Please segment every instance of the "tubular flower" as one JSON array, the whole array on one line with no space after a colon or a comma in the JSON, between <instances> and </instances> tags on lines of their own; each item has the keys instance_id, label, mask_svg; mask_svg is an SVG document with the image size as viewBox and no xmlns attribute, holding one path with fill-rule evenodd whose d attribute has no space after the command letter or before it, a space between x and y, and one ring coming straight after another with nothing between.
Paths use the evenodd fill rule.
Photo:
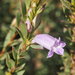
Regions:
<instances>
[{"instance_id":1,"label":"tubular flower","mask_svg":"<svg viewBox=\"0 0 75 75\"><path fill-rule=\"evenodd\" d=\"M31 32L32 30L32 26L29 19L27 19L25 23L27 26L28 32Z\"/></svg>"},{"instance_id":2,"label":"tubular flower","mask_svg":"<svg viewBox=\"0 0 75 75\"><path fill-rule=\"evenodd\" d=\"M62 55L64 55L64 51L63 47L65 47L66 43L62 41L61 40L60 36L59 39L57 39L49 35L45 34L38 34L40 35L36 35L34 39L33 39L31 43L34 44L32 43L36 43L44 47L49 50L47 58L52 57L54 52L57 54Z\"/></svg>"}]
</instances>

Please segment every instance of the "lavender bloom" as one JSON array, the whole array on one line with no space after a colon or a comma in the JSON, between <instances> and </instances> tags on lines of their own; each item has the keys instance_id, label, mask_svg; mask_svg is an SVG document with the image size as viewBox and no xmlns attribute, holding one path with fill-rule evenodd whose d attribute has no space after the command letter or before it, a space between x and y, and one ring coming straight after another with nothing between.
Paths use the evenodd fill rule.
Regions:
<instances>
[{"instance_id":1,"label":"lavender bloom","mask_svg":"<svg viewBox=\"0 0 75 75\"><path fill-rule=\"evenodd\" d=\"M27 19L25 23L27 26L28 32L31 32L32 30L32 26L29 19Z\"/></svg>"},{"instance_id":2,"label":"lavender bloom","mask_svg":"<svg viewBox=\"0 0 75 75\"><path fill-rule=\"evenodd\" d=\"M63 47L65 47L66 43L62 41L61 40L59 36L59 39L57 39L49 35L45 34L38 34L40 35L36 35L34 39L33 39L31 43L35 43L39 44L49 50L47 58L52 57L53 56L53 52L55 52L55 53L60 55L64 55L64 51Z\"/></svg>"}]
</instances>

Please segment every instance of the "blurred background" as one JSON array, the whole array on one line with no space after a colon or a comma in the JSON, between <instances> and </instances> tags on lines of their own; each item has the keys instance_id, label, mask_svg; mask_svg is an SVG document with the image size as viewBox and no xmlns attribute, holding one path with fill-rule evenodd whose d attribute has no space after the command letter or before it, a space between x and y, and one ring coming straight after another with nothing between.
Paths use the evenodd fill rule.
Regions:
<instances>
[{"instance_id":1,"label":"blurred background","mask_svg":"<svg viewBox=\"0 0 75 75\"><path fill-rule=\"evenodd\" d=\"M53 57L47 59L46 57L47 57L48 50L44 49L45 50L33 50L31 47L30 49L27 56L26 64L25 69L26 71L24 75L71 75L70 72L70 55L68 47L65 47L65 49L64 56L59 56L61 55L54 54ZM54 37L59 38L59 36L61 37L62 41L65 41L64 36L65 35L62 35L63 30L64 26L65 25L61 22L60 21L60 20L65 19L65 15L64 15L60 0L42 0L40 4L41 5L45 4L46 2L46 5L43 15L42 21L39 27L34 33L34 35L36 35L42 33L48 34L53 36ZM20 5L19 0L0 0L0 53L2 50L3 44L6 36L10 29L10 26L12 22L16 15L16 11L19 9ZM0 59L0 75L6 75L3 73L7 71L7 67L5 61L5 59ZM19 38L19 35L18 35L14 38L17 39ZM7 51L10 51L8 50L12 48L8 48Z\"/></svg>"}]
</instances>

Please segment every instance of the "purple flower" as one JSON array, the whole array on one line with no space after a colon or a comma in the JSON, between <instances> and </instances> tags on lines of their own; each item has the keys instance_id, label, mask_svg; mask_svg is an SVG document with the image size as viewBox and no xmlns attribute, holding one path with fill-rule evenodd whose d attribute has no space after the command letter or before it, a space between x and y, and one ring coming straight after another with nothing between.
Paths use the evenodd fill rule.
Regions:
<instances>
[{"instance_id":1,"label":"purple flower","mask_svg":"<svg viewBox=\"0 0 75 75\"><path fill-rule=\"evenodd\" d=\"M27 19L25 23L27 26L28 32L31 32L32 31L32 27L31 23L29 19Z\"/></svg>"},{"instance_id":2,"label":"purple flower","mask_svg":"<svg viewBox=\"0 0 75 75\"><path fill-rule=\"evenodd\" d=\"M52 57L54 52L57 54L62 55L64 55L64 51L63 47L65 47L66 43L62 41L61 40L59 36L59 39L57 39L49 35L45 34L38 34L40 35L36 35L34 39L33 39L31 43L36 43L44 47L49 50L47 58Z\"/></svg>"}]
</instances>

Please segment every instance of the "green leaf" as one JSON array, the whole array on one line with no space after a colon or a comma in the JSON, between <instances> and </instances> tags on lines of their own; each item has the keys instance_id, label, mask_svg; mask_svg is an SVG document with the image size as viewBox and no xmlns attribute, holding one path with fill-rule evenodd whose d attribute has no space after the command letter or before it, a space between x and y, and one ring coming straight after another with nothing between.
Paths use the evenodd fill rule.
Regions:
<instances>
[{"instance_id":1,"label":"green leaf","mask_svg":"<svg viewBox=\"0 0 75 75\"><path fill-rule=\"evenodd\" d=\"M12 46L20 44L21 42L17 40L13 40L10 46Z\"/></svg>"},{"instance_id":2,"label":"green leaf","mask_svg":"<svg viewBox=\"0 0 75 75\"><path fill-rule=\"evenodd\" d=\"M63 5L64 6L69 9L72 14L73 14L72 9L73 8L69 5L71 5L69 1L61 0L61 1Z\"/></svg>"},{"instance_id":3,"label":"green leaf","mask_svg":"<svg viewBox=\"0 0 75 75\"><path fill-rule=\"evenodd\" d=\"M16 50L13 50L13 57L15 61L17 61L19 57L19 55Z\"/></svg>"},{"instance_id":4,"label":"green leaf","mask_svg":"<svg viewBox=\"0 0 75 75\"><path fill-rule=\"evenodd\" d=\"M29 51L24 50L22 51L21 51L20 55L25 56L28 52Z\"/></svg>"},{"instance_id":5,"label":"green leaf","mask_svg":"<svg viewBox=\"0 0 75 75\"><path fill-rule=\"evenodd\" d=\"M17 64L15 72L18 72L24 70L25 68L26 62L25 64L26 60L24 58L20 58L18 61L18 66Z\"/></svg>"},{"instance_id":6,"label":"green leaf","mask_svg":"<svg viewBox=\"0 0 75 75\"><path fill-rule=\"evenodd\" d=\"M15 62L11 59L10 58L9 54L7 53L6 59L6 63L9 69L11 69L15 67Z\"/></svg>"},{"instance_id":7,"label":"green leaf","mask_svg":"<svg viewBox=\"0 0 75 75\"><path fill-rule=\"evenodd\" d=\"M61 1L63 4L64 5L68 8L71 9L69 2L64 0L61 0Z\"/></svg>"},{"instance_id":8,"label":"green leaf","mask_svg":"<svg viewBox=\"0 0 75 75\"><path fill-rule=\"evenodd\" d=\"M22 0L21 2L21 9L23 20L25 20L26 10L26 6L24 2Z\"/></svg>"},{"instance_id":9,"label":"green leaf","mask_svg":"<svg viewBox=\"0 0 75 75\"><path fill-rule=\"evenodd\" d=\"M22 51L23 47L23 42L22 42L19 47L19 49L21 49Z\"/></svg>"},{"instance_id":10,"label":"green leaf","mask_svg":"<svg viewBox=\"0 0 75 75\"><path fill-rule=\"evenodd\" d=\"M15 33L16 31L14 27L12 27L12 30L10 30L5 39L3 47L6 48L6 47Z\"/></svg>"},{"instance_id":11,"label":"green leaf","mask_svg":"<svg viewBox=\"0 0 75 75\"><path fill-rule=\"evenodd\" d=\"M26 7L29 8L31 1L32 0L25 0Z\"/></svg>"},{"instance_id":12,"label":"green leaf","mask_svg":"<svg viewBox=\"0 0 75 75\"><path fill-rule=\"evenodd\" d=\"M17 27L18 27L21 20L21 16L20 11L17 11L16 20L17 18Z\"/></svg>"},{"instance_id":13,"label":"green leaf","mask_svg":"<svg viewBox=\"0 0 75 75\"><path fill-rule=\"evenodd\" d=\"M7 59L10 59L10 56L7 52L6 56L7 54Z\"/></svg>"},{"instance_id":14,"label":"green leaf","mask_svg":"<svg viewBox=\"0 0 75 75\"><path fill-rule=\"evenodd\" d=\"M22 39L24 40L24 38L21 31L16 27L15 27Z\"/></svg>"},{"instance_id":15,"label":"green leaf","mask_svg":"<svg viewBox=\"0 0 75 75\"><path fill-rule=\"evenodd\" d=\"M20 28L24 38L24 42L26 42L27 34L27 28L25 24L21 23Z\"/></svg>"},{"instance_id":16,"label":"green leaf","mask_svg":"<svg viewBox=\"0 0 75 75\"><path fill-rule=\"evenodd\" d=\"M10 28L11 29L6 36L3 46L3 50L6 50L7 47L11 41L12 40L16 37L12 37L17 35L15 33L16 31L16 29L14 27L18 25L13 25L13 23L11 23ZM15 20L14 18L13 22Z\"/></svg>"},{"instance_id":17,"label":"green leaf","mask_svg":"<svg viewBox=\"0 0 75 75\"><path fill-rule=\"evenodd\" d=\"M6 59L6 57L5 53L0 57L0 61L2 61Z\"/></svg>"},{"instance_id":18,"label":"green leaf","mask_svg":"<svg viewBox=\"0 0 75 75\"><path fill-rule=\"evenodd\" d=\"M11 69L15 67L15 62L11 59L9 59L9 61L11 65Z\"/></svg>"},{"instance_id":19,"label":"green leaf","mask_svg":"<svg viewBox=\"0 0 75 75\"><path fill-rule=\"evenodd\" d=\"M17 66L17 69L14 71L16 72L22 69L23 69L23 68L25 65L25 63L22 64Z\"/></svg>"},{"instance_id":20,"label":"green leaf","mask_svg":"<svg viewBox=\"0 0 75 75\"><path fill-rule=\"evenodd\" d=\"M42 49L44 48L40 45L30 45L32 48L37 49Z\"/></svg>"},{"instance_id":21,"label":"green leaf","mask_svg":"<svg viewBox=\"0 0 75 75\"><path fill-rule=\"evenodd\" d=\"M6 61L6 65L7 63L8 68L11 68L11 65L8 58L9 58L9 54L7 54Z\"/></svg>"},{"instance_id":22,"label":"green leaf","mask_svg":"<svg viewBox=\"0 0 75 75\"><path fill-rule=\"evenodd\" d=\"M16 75L23 75L25 71L26 70L24 70L17 72Z\"/></svg>"}]
</instances>

